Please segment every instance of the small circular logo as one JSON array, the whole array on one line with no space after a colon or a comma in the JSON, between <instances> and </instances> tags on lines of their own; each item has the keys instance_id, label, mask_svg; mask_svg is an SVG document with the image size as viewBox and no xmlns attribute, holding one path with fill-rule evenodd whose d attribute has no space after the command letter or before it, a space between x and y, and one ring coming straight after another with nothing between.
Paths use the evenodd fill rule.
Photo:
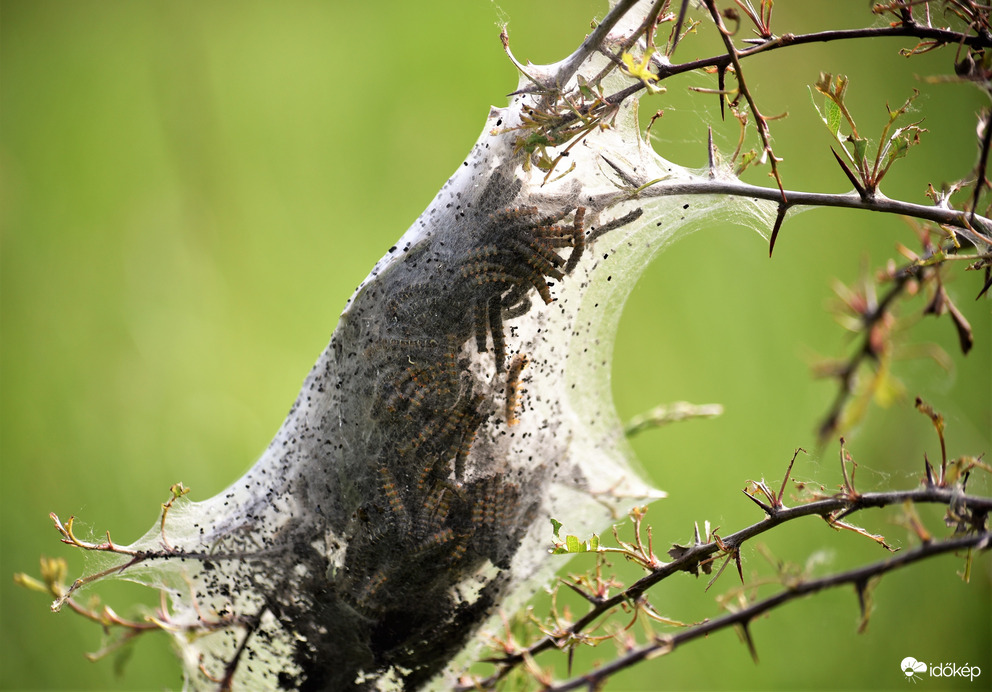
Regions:
<instances>
[{"instance_id":1,"label":"small circular logo","mask_svg":"<svg viewBox=\"0 0 992 692\"><path fill-rule=\"evenodd\" d=\"M927 671L927 665L911 657L906 657L901 661L900 668L907 679L916 682L918 675Z\"/></svg>"}]
</instances>

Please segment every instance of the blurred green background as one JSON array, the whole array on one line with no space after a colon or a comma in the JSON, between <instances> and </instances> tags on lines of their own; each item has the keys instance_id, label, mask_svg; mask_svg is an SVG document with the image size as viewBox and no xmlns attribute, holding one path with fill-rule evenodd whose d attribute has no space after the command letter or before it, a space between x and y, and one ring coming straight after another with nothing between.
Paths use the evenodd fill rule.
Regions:
<instances>
[{"instance_id":1,"label":"blurred green background","mask_svg":"<svg viewBox=\"0 0 992 692\"><path fill-rule=\"evenodd\" d=\"M82 529L131 542L151 526L171 484L182 480L199 500L219 492L247 468L273 435L356 284L423 209L476 140L490 104L503 105L517 78L499 46L499 23L507 20L516 57L545 63L562 57L577 44L603 6L588 0L444 0L425 3L4 1L2 5L0 204L2 227L0 413L2 563L0 571L0 686L4 689L177 689L182 681L164 636L150 635L135 645L129 659L88 663L81 654L100 648L100 628L67 612L53 616L45 597L13 586L12 572L36 572L39 554L66 556L73 577L83 569L80 555L60 544L46 514L77 515ZM898 218L831 210L803 214L787 222L772 260L761 237L735 226L708 228L676 244L650 268L628 303L616 348L615 398L623 419L666 401L721 402L726 415L645 434L633 441L648 475L671 495L648 513L658 545L690 540L692 522L709 520L727 533L761 518L740 492L749 479L779 480L796 446L811 450L798 460L795 476L833 487L840 481L835 444L816 452L814 428L835 393L832 383L812 381L808 366L815 355L841 355L849 343L827 312L833 276L851 282L866 262L875 267L913 236ZM923 689L976 689L992 678L989 559L979 559L970 586L954 575L963 562L950 556L885 578L875 593L876 613L866 634L856 636L857 606L852 590L833 591L783 608L752 625L761 661L756 665L731 631L618 675L609 689L902 689L902 658L982 666L982 682L924 680ZM821 70L852 75L850 99L864 129L873 136L885 119L884 102L899 105L915 87L925 89L917 108L931 134L882 186L889 195L924 203L925 185L965 177L975 160L975 111L986 100L968 84L922 84L917 76L950 72L952 50L908 61L895 53L903 41L876 41L782 50L748 62L749 79L766 113L791 113L774 127L787 187L839 192L848 190L806 92ZM948 374L924 359L899 362L908 397L885 410L875 408L849 439L862 488L916 486L924 453L940 458L934 432L911 404L919 393L946 415L950 455L986 453L992 430L989 302L974 302L979 277L971 273L948 287L975 327L977 347ZM704 165L706 122L714 122L718 146L732 151L737 126L718 123L717 98L688 92L688 86L716 86L711 76L672 79L665 95L644 99L641 115L665 110L651 132L662 155L686 166ZM883 551L857 536L837 534L811 518L762 540L778 558L803 564L814 553L823 560L815 574L885 557ZM776 3L777 32L876 24L862 0ZM688 622L718 615L714 593L734 586L730 572L707 594L704 581L681 575L654 593L652 602L665 614ZM929 319L909 336L957 351L951 323ZM111 584L99 592L126 615L128 603L156 600L139 586ZM888 513L857 518L901 546L914 542ZM680 46L680 60L717 51L711 29ZM770 572L754 544L744 553L747 574ZM939 511L923 513L932 531L941 532ZM988 478L977 477L972 489L989 493Z\"/></svg>"}]
</instances>

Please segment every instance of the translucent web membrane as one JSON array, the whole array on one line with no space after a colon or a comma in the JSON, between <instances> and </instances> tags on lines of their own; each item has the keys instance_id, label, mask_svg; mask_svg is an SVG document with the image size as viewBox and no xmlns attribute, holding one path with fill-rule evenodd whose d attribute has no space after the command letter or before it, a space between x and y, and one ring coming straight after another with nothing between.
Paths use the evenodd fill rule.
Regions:
<instances>
[{"instance_id":1,"label":"translucent web membrane","mask_svg":"<svg viewBox=\"0 0 992 692\"><path fill-rule=\"evenodd\" d=\"M614 339L623 303L643 269L672 240L700 226L731 222L767 229L775 208L749 200L696 196L636 200L635 187L656 179L690 182L694 175L661 159L639 138L634 100L572 147L550 178L515 149L526 119L547 106L537 94L517 94L506 108L492 108L477 144L424 212L356 290L283 425L256 465L222 494L203 502L177 501L164 521L131 547L157 555L119 574L168 591L173 611L170 621L191 688L212 688L225 678L236 689L407 689L440 684L470 658L472 635L496 609L514 609L563 563L547 559L552 515L578 534L600 530L632 505L662 496L635 473L610 394L610 369ZM578 70L588 80L605 64L599 55ZM532 78L558 74L555 65L526 68ZM619 32L635 27L646 10L640 6Z\"/></svg>"}]
</instances>

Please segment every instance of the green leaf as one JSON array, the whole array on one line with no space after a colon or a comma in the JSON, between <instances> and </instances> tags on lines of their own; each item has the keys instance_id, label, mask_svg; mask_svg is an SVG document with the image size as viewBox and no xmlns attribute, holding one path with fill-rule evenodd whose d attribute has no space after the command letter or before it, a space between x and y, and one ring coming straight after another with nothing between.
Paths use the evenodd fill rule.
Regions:
<instances>
[{"instance_id":1,"label":"green leaf","mask_svg":"<svg viewBox=\"0 0 992 692\"><path fill-rule=\"evenodd\" d=\"M862 162L866 160L869 140L851 135L847 139L853 146L854 152L853 159L858 166L861 167Z\"/></svg>"},{"instance_id":2,"label":"green leaf","mask_svg":"<svg viewBox=\"0 0 992 692\"><path fill-rule=\"evenodd\" d=\"M577 536L571 535L566 535L563 540L560 534L563 524L555 519L551 518L555 541L550 553L554 555L597 552L600 546L600 536L594 533L588 541L581 541Z\"/></svg>"},{"instance_id":3,"label":"green leaf","mask_svg":"<svg viewBox=\"0 0 992 692\"><path fill-rule=\"evenodd\" d=\"M815 95L811 87L809 90L812 104L814 108L818 114L825 125L829 128L828 121L823 111L820 107L818 103Z\"/></svg>"},{"instance_id":4,"label":"green leaf","mask_svg":"<svg viewBox=\"0 0 992 692\"><path fill-rule=\"evenodd\" d=\"M596 99L596 94L585 79L581 75L577 76L578 87L581 94L586 98L592 100Z\"/></svg>"},{"instance_id":5,"label":"green leaf","mask_svg":"<svg viewBox=\"0 0 992 692\"><path fill-rule=\"evenodd\" d=\"M737 175L739 175L758 159L758 151L752 149L747 152L742 153L739 157L736 170Z\"/></svg>"},{"instance_id":6,"label":"green leaf","mask_svg":"<svg viewBox=\"0 0 992 692\"><path fill-rule=\"evenodd\" d=\"M14 583L21 586L41 593L50 594L51 591L47 585L25 573L15 573L13 577Z\"/></svg>"},{"instance_id":7,"label":"green leaf","mask_svg":"<svg viewBox=\"0 0 992 692\"><path fill-rule=\"evenodd\" d=\"M842 119L842 113L840 107L831 99L825 97L824 109L825 113L823 117L825 123L828 129L834 137L837 137Z\"/></svg>"},{"instance_id":8,"label":"green leaf","mask_svg":"<svg viewBox=\"0 0 992 692\"><path fill-rule=\"evenodd\" d=\"M655 49L645 52L639 64L631 53L623 52L621 57L626 73L635 78L639 79L650 89L653 83L658 80L658 76L650 71L650 61Z\"/></svg>"},{"instance_id":9,"label":"green leaf","mask_svg":"<svg viewBox=\"0 0 992 692\"><path fill-rule=\"evenodd\" d=\"M905 157L911 145L909 137L905 136L898 136L889 141L891 145L887 153L887 157L884 167L887 170L895 160Z\"/></svg>"},{"instance_id":10,"label":"green leaf","mask_svg":"<svg viewBox=\"0 0 992 692\"><path fill-rule=\"evenodd\" d=\"M883 167L883 171L887 171L894 161L906 156L910 148L920 142L920 133L926 131L913 124L899 129L892 135L887 144L884 152L885 160Z\"/></svg>"},{"instance_id":11,"label":"green leaf","mask_svg":"<svg viewBox=\"0 0 992 692\"><path fill-rule=\"evenodd\" d=\"M568 553L576 553L585 552L585 547L581 541L575 536L569 534L566 538L566 545Z\"/></svg>"}]
</instances>

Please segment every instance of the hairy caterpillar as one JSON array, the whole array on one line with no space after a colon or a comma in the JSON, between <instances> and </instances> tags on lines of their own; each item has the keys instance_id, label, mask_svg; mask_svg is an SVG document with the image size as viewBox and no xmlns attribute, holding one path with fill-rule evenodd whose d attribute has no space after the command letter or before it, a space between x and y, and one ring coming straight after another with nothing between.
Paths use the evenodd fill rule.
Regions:
<instances>
[{"instance_id":1,"label":"hairy caterpillar","mask_svg":"<svg viewBox=\"0 0 992 692\"><path fill-rule=\"evenodd\" d=\"M505 388L504 416L508 426L513 426L520 422L517 416L517 410L521 393L520 388L520 378L523 370L529 362L527 356L523 354L519 354L513 358L508 370Z\"/></svg>"}]
</instances>

